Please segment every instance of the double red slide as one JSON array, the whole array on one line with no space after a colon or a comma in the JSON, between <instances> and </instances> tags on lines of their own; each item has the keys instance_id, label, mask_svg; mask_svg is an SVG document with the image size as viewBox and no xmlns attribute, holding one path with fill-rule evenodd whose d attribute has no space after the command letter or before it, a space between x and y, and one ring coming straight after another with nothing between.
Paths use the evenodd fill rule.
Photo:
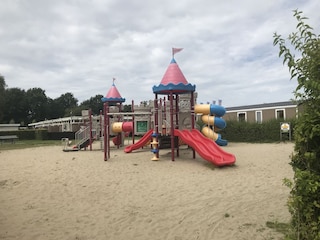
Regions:
<instances>
[{"instance_id":1,"label":"double red slide","mask_svg":"<svg viewBox=\"0 0 320 240\"><path fill-rule=\"evenodd\" d=\"M190 130L184 129L186 130L182 130L174 129L174 135L180 137L185 143L191 147L204 159L212 163L217 166L223 166L232 165L235 163L236 159L234 155L229 153L225 151L220 147L212 140L208 138L203 135L199 131L195 129ZM124 150L127 154L135 150L143 147L151 138L153 130L151 129L138 141L134 144L127 146Z\"/></svg>"},{"instance_id":2,"label":"double red slide","mask_svg":"<svg viewBox=\"0 0 320 240\"><path fill-rule=\"evenodd\" d=\"M208 161L213 163L214 165L219 166L233 165L235 163L236 159L234 155L229 153L225 151L220 147L212 140L202 135L197 129L187 130L188 129L183 130L179 130L175 129L174 131L174 135L180 137L185 143L191 147L204 159Z\"/></svg>"}]
</instances>

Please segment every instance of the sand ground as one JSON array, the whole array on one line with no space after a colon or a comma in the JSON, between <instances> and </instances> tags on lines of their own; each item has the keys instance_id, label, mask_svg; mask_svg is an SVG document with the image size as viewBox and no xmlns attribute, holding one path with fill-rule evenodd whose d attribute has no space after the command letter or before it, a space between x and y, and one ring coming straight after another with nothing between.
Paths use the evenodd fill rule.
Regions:
<instances>
[{"instance_id":1,"label":"sand ground","mask_svg":"<svg viewBox=\"0 0 320 240\"><path fill-rule=\"evenodd\" d=\"M265 226L267 221L289 222L290 217L286 203L290 190L282 184L283 178L292 178L293 173L289 163L293 148L293 143L261 144L231 143L223 149L233 154L237 157L236 165L231 167L216 168L210 163L198 157L193 159L191 149L181 149L179 158L172 162L170 150L161 150L159 162L151 161L152 153L147 148L128 154L124 153L122 149L111 149L111 157L107 162L103 161L103 152L99 150L93 151L63 152L61 147L44 147L16 150L0 151L0 239L39 240L48 239L85 240L89 239L136 240L165 239L174 240L215 239L220 240L239 239L280 239L284 236Z\"/></svg>"}]
</instances>

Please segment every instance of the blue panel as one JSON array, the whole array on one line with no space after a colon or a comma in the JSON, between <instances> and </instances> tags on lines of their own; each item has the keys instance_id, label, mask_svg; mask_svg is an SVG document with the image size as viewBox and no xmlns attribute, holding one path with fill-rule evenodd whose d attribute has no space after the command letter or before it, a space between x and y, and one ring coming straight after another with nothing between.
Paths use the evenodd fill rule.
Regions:
<instances>
[{"instance_id":1,"label":"blue panel","mask_svg":"<svg viewBox=\"0 0 320 240\"><path fill-rule=\"evenodd\" d=\"M107 102L120 103L125 102L125 98L106 98L105 97L101 98L102 103L103 102Z\"/></svg>"},{"instance_id":2,"label":"blue panel","mask_svg":"<svg viewBox=\"0 0 320 240\"><path fill-rule=\"evenodd\" d=\"M193 92L195 91L195 85L189 84L186 85L182 83L176 84L168 83L170 84L166 85L161 84L158 86L153 86L153 93L164 94L166 94L170 92L178 93L182 93Z\"/></svg>"}]
</instances>

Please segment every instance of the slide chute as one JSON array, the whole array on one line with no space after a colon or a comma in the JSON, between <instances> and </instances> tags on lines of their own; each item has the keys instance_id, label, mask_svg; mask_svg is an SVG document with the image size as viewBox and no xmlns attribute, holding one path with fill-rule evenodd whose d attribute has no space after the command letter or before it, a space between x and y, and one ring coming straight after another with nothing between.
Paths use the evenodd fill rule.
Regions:
<instances>
[{"instance_id":1,"label":"slide chute","mask_svg":"<svg viewBox=\"0 0 320 240\"><path fill-rule=\"evenodd\" d=\"M222 146L226 146L228 144L227 140L222 139L220 134L219 134L215 132L225 128L226 124L225 120L221 118L225 113L225 108L219 105L211 104L198 104L196 105L195 106L195 113L202 114L201 119L201 120L207 125L203 127L201 131L203 135L215 141L218 145Z\"/></svg>"}]
</instances>

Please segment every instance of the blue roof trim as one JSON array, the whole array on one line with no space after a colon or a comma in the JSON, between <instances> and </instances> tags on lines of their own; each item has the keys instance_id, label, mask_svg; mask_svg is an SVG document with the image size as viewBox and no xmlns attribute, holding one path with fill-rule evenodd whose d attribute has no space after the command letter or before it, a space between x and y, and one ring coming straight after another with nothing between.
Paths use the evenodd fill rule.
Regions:
<instances>
[{"instance_id":1,"label":"blue roof trim","mask_svg":"<svg viewBox=\"0 0 320 240\"><path fill-rule=\"evenodd\" d=\"M170 84L165 85L161 84L158 86L153 86L153 93L161 93L176 92L183 93L190 92L194 92L196 87L195 85L189 84L186 85L182 83L176 84L168 83Z\"/></svg>"},{"instance_id":2,"label":"blue roof trim","mask_svg":"<svg viewBox=\"0 0 320 240\"><path fill-rule=\"evenodd\" d=\"M107 98L103 97L101 98L102 102L114 102L118 103L125 102L125 98Z\"/></svg>"}]
</instances>

